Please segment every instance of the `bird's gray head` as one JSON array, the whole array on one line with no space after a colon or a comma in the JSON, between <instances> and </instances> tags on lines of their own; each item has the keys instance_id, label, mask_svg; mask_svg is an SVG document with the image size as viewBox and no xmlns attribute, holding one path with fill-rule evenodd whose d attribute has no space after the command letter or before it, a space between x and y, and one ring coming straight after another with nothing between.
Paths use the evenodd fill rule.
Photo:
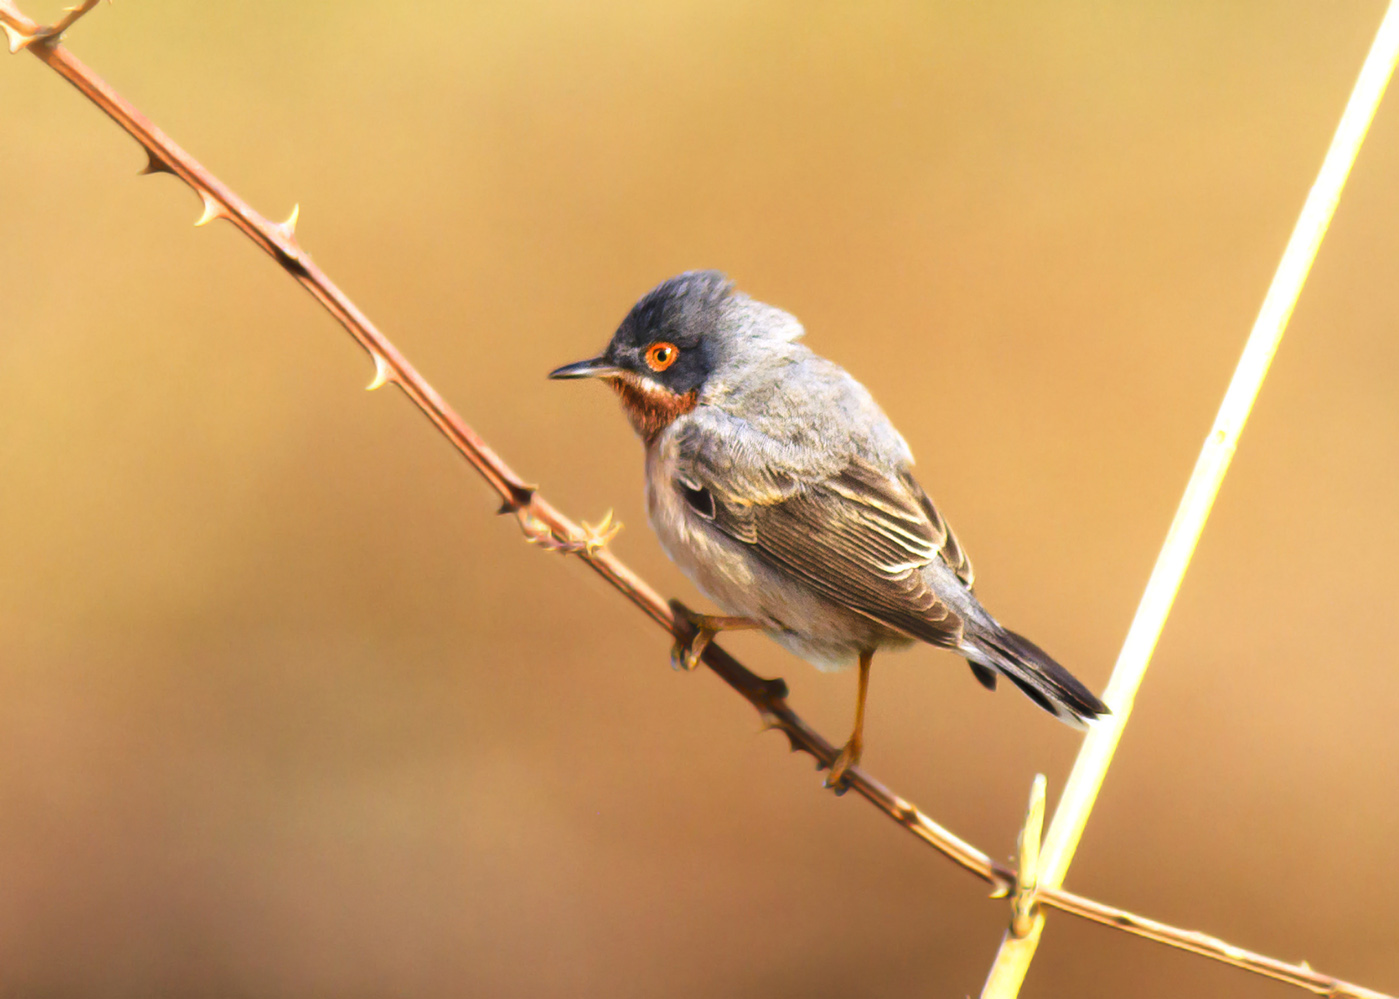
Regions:
<instances>
[{"instance_id":1,"label":"bird's gray head","mask_svg":"<svg viewBox=\"0 0 1399 999\"><path fill-rule=\"evenodd\" d=\"M735 289L729 278L717 271L691 271L672 277L647 293L631 309L600 356L557 368L548 376L555 379L604 378L616 389L636 430L648 443L679 416L696 408L709 381L739 354L760 351L762 343L787 344L801 334L801 326L784 312L753 301Z\"/></svg>"}]
</instances>

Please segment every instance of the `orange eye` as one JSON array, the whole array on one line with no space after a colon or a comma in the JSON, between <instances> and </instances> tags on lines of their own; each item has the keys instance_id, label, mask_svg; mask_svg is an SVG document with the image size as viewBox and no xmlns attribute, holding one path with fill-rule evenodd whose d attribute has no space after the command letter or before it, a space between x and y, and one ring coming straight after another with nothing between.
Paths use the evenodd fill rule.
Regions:
<instances>
[{"instance_id":1,"label":"orange eye","mask_svg":"<svg viewBox=\"0 0 1399 999\"><path fill-rule=\"evenodd\" d=\"M652 370L659 373L665 370L673 364L678 357L680 351L674 344L667 342L657 342L648 347L645 354L645 361Z\"/></svg>"}]
</instances>

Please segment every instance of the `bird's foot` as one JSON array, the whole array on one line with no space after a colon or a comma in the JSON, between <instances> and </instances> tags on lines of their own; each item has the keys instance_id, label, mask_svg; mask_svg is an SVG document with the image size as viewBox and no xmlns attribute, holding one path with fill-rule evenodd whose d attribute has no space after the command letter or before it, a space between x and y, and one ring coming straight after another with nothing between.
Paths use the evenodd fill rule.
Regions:
<instances>
[{"instance_id":1,"label":"bird's foot","mask_svg":"<svg viewBox=\"0 0 1399 999\"><path fill-rule=\"evenodd\" d=\"M677 637L671 651L671 666L677 670L692 671L698 668L705 650L719 632L731 630L750 630L764 627L763 623L748 618L700 614L692 611L678 600L671 600L671 607L676 616L684 619L693 629L692 634L686 637Z\"/></svg>"},{"instance_id":2,"label":"bird's foot","mask_svg":"<svg viewBox=\"0 0 1399 999\"><path fill-rule=\"evenodd\" d=\"M862 741L858 738L852 738L844 747L833 763L823 786L829 789L833 789L838 796L849 790L848 771L859 764L862 754Z\"/></svg>"},{"instance_id":3,"label":"bird's foot","mask_svg":"<svg viewBox=\"0 0 1399 999\"><path fill-rule=\"evenodd\" d=\"M693 671L699 666L704 652L716 634L716 630L705 626L706 615L697 614L676 601L672 601L672 608L691 625L694 630L688 638L677 637L671 649L671 665L674 670Z\"/></svg>"}]
</instances>

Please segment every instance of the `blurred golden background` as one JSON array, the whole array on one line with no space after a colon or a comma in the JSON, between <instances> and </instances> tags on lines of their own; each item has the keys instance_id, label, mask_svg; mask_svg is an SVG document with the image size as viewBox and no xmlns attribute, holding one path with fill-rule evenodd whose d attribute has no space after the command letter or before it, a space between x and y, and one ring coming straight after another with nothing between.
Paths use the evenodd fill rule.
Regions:
<instances>
[{"instance_id":1,"label":"blurred golden background","mask_svg":"<svg viewBox=\"0 0 1399 999\"><path fill-rule=\"evenodd\" d=\"M369 361L304 292L226 224L193 230L198 200L171 178L138 179L139 147L35 60L0 60L0 193L0 991L7 995L898 997L976 994L1010 909L860 801L821 791L819 775L711 675L672 673L666 638L576 562L528 548L480 481L393 390L366 396ZM546 382L546 371L600 348L636 297L675 271L713 266L804 320L810 346L842 363L879 398L920 458L920 476L974 557L985 603L1101 690L1194 458L1384 8L1374 2L902 4L184 3L104 4L70 33L72 50L254 205L276 219L301 202L301 242L507 460L570 514L594 520L610 506L627 525L614 549L663 590L700 603L645 527L640 446L604 388ZM1185 585L1068 883L1077 891L1386 991L1399 990L1391 856L1399 831L1399 684L1393 653L1399 597L1399 339L1399 92L1381 110ZM876 662L867 728L868 770L994 856L1010 855L1034 772L1061 788L1078 739L1011 689L989 696L956 658L926 648ZM1301 992L1056 915L1023 994L1272 997ZM795 708L835 740L850 723L854 675L822 676L755 634L725 642L756 671L789 679ZM52 20L61 3L24 3L26 14Z\"/></svg>"}]
</instances>

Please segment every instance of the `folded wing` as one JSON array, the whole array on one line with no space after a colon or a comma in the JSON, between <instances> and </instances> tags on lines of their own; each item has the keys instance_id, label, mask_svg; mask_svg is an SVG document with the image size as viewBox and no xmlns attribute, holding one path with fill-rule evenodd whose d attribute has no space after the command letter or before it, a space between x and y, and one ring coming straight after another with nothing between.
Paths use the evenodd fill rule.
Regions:
<instances>
[{"instance_id":1,"label":"folded wing","mask_svg":"<svg viewBox=\"0 0 1399 999\"><path fill-rule=\"evenodd\" d=\"M903 634L943 647L957 648L962 638L963 620L931 586L924 571L936 558L944 561L968 587L972 578L970 563L948 527L909 472L886 473L863 459L854 459L836 474L817 482L796 483L780 497L766 503L749 501L713 483L701 484L711 498L714 526L748 547L768 565L802 582L831 601Z\"/></svg>"}]
</instances>

